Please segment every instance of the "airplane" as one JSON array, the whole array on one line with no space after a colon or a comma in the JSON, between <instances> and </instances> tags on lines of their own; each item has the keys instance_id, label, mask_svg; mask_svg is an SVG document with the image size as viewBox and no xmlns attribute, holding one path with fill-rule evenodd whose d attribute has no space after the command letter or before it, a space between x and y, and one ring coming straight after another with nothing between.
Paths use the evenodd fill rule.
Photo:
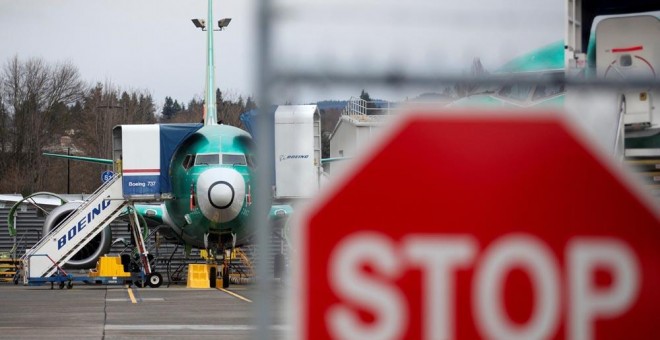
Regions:
<instances>
[{"instance_id":1,"label":"airplane","mask_svg":"<svg viewBox=\"0 0 660 340\"><path fill-rule=\"evenodd\" d=\"M208 0L208 22L192 19L196 26L207 30L207 50L206 85L203 112L203 123L187 124L191 134L183 140L174 153L167 169L172 188L171 198L156 204L134 204L135 209L139 216L151 226L165 226L158 230L166 240L175 243L184 244L187 254L191 248L207 249L223 256L227 250L247 243L255 230L248 220L251 213L251 195L255 167L254 160L254 144L249 133L234 126L218 124L216 107L213 35L214 28L204 26L213 23L212 0ZM112 237L110 227L106 229L91 241L66 264L67 268L85 269L94 267L99 256L108 253L111 245ZM67 202L49 212L45 222L44 234L54 228L72 212L80 206L83 202ZM81 161L113 165L119 172L117 160L46 153L43 155ZM291 205L272 205L270 216L271 222L279 221L289 216L292 211ZM228 280L228 269L221 274Z\"/></svg>"},{"instance_id":2,"label":"airplane","mask_svg":"<svg viewBox=\"0 0 660 340\"><path fill-rule=\"evenodd\" d=\"M472 107L477 106L498 107L535 107L558 106L563 105L565 97L565 88L562 80L565 74L564 47L564 41L557 41L524 54L509 61L495 71L493 77L501 78L502 82L497 85L488 85L482 86L469 95L451 103L449 107ZM539 84L533 84L534 80L539 80Z\"/></svg>"}]
</instances>

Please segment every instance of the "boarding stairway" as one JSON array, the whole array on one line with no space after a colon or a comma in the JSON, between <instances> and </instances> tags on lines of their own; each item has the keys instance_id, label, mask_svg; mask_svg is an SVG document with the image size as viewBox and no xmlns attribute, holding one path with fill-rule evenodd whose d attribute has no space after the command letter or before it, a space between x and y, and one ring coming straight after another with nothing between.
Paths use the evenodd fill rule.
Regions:
<instances>
[{"instance_id":1,"label":"boarding stairway","mask_svg":"<svg viewBox=\"0 0 660 340\"><path fill-rule=\"evenodd\" d=\"M623 149L624 162L643 180L644 185L655 198L660 198L660 149L651 147L647 148L643 148L626 146Z\"/></svg>"},{"instance_id":2,"label":"boarding stairway","mask_svg":"<svg viewBox=\"0 0 660 340\"><path fill-rule=\"evenodd\" d=\"M656 156L631 156L629 152L624 161L644 180L645 186L654 197L660 198L660 155Z\"/></svg>"},{"instance_id":3,"label":"boarding stairway","mask_svg":"<svg viewBox=\"0 0 660 340\"><path fill-rule=\"evenodd\" d=\"M122 196L122 184L121 175L117 174L94 193L77 209L73 212L48 234L46 235L30 249L26 253L21 259L23 266L23 281L27 284L30 278L50 277L58 271L61 267L116 218L120 215L128 203Z\"/></svg>"}]
</instances>

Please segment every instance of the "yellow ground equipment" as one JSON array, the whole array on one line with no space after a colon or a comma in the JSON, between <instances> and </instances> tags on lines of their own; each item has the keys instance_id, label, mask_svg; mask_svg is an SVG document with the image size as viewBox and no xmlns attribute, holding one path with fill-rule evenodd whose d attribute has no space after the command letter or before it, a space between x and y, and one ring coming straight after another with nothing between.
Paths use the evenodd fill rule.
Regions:
<instances>
[{"instance_id":1,"label":"yellow ground equipment","mask_svg":"<svg viewBox=\"0 0 660 340\"><path fill-rule=\"evenodd\" d=\"M14 281L15 283L16 273L20 264L19 260L8 258L0 258L0 282L10 282Z\"/></svg>"},{"instance_id":2,"label":"yellow ground equipment","mask_svg":"<svg viewBox=\"0 0 660 340\"><path fill-rule=\"evenodd\" d=\"M216 280L218 276L217 273L219 273L219 266L215 264L188 264L188 271L187 288L211 288L213 282L214 289L217 284Z\"/></svg>"},{"instance_id":3,"label":"yellow ground equipment","mask_svg":"<svg viewBox=\"0 0 660 340\"><path fill-rule=\"evenodd\" d=\"M96 269L91 269L88 277L111 277L115 278L120 277L130 277L132 273L124 271L124 265L122 264L121 257L117 256L101 256L98 261Z\"/></svg>"}]
</instances>

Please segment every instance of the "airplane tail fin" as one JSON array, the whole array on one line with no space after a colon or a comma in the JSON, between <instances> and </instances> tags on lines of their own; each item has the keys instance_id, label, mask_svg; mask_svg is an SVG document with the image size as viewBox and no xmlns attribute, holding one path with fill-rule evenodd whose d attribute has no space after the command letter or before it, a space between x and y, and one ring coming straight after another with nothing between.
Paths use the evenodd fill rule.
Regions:
<instances>
[{"instance_id":1,"label":"airplane tail fin","mask_svg":"<svg viewBox=\"0 0 660 340\"><path fill-rule=\"evenodd\" d=\"M207 25L206 29L207 33L207 57L206 78L205 101L203 112L204 125L217 125L217 116L215 92L215 77L214 56L213 33L214 32L213 25L213 17L212 8L213 0L208 0L208 10Z\"/></svg>"}]
</instances>

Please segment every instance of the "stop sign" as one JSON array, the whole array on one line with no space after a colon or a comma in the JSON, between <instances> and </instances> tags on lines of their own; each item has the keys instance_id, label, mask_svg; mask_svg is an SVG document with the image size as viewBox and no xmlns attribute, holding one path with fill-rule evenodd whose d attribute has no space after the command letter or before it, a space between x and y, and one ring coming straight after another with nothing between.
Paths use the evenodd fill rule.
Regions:
<instances>
[{"instance_id":1,"label":"stop sign","mask_svg":"<svg viewBox=\"0 0 660 340\"><path fill-rule=\"evenodd\" d=\"M617 170L592 152L556 113L534 113L534 117L511 113L477 113L452 112L441 115L423 112L406 116L358 166L302 218L298 246L297 335L302 338L389 339L393 338L460 339L488 338L519 339L563 338L572 339L660 338L660 232L658 215L644 202Z\"/></svg>"}]
</instances>

